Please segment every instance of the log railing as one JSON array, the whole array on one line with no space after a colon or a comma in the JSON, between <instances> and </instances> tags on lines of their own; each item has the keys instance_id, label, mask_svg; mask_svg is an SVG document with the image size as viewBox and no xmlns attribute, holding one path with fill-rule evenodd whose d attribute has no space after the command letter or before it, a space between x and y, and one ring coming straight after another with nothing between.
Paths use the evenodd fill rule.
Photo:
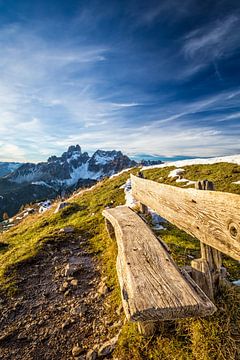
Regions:
<instances>
[{"instance_id":1,"label":"log railing","mask_svg":"<svg viewBox=\"0 0 240 360\"><path fill-rule=\"evenodd\" d=\"M201 244L201 259L192 260L192 275L194 280L212 300L219 284L219 277L221 270L221 252L237 260L240 260L240 196L235 194L213 191L213 184L206 182L199 182L196 189L185 189L159 183L149 180L131 175L132 191L133 196L141 205L148 206L164 218L181 229L200 240Z\"/></svg>"}]
</instances>

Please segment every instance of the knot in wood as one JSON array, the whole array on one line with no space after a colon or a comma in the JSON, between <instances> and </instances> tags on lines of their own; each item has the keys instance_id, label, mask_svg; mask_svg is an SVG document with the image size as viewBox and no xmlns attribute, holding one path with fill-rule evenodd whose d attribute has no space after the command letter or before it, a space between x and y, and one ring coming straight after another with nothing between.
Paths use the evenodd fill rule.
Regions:
<instances>
[{"instance_id":1,"label":"knot in wood","mask_svg":"<svg viewBox=\"0 0 240 360\"><path fill-rule=\"evenodd\" d=\"M229 224L229 230L231 237L236 238L238 235L238 225L232 222Z\"/></svg>"}]
</instances>

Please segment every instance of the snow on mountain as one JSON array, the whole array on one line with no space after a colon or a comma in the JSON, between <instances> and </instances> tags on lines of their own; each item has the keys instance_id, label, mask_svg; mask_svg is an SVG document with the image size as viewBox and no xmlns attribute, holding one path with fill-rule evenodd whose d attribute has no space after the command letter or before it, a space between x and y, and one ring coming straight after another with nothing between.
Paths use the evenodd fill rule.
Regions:
<instances>
[{"instance_id":1,"label":"snow on mountain","mask_svg":"<svg viewBox=\"0 0 240 360\"><path fill-rule=\"evenodd\" d=\"M29 183L54 187L56 189L73 186L77 184L79 180L83 179L98 180L105 176L110 176L115 173L120 171L127 167L136 165L135 161L130 160L127 156L123 155L120 151L108 151L98 150L90 157L87 152L82 153L80 146L70 146L70 148L59 157L55 156L51 156L48 160L49 161L35 164L30 163L24 164L11 174L7 178L11 181L19 184L24 183Z\"/></svg>"},{"instance_id":2,"label":"snow on mountain","mask_svg":"<svg viewBox=\"0 0 240 360\"><path fill-rule=\"evenodd\" d=\"M202 158L191 159L181 160L170 162L165 162L164 164L149 166L143 167L142 170L146 170L154 168L163 168L169 166L173 166L180 167L190 165L211 164L224 162L233 163L240 165L240 154L235 154L237 155L226 156L211 158L204 159Z\"/></svg>"}]
</instances>

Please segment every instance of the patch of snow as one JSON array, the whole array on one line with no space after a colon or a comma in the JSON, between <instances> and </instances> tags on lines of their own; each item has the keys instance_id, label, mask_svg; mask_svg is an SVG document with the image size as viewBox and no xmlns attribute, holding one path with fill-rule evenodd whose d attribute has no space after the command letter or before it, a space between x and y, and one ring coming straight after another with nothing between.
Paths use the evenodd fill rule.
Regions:
<instances>
[{"instance_id":1,"label":"patch of snow","mask_svg":"<svg viewBox=\"0 0 240 360\"><path fill-rule=\"evenodd\" d=\"M39 213L42 213L46 211L51 208L51 204L50 206L41 206L39 209Z\"/></svg>"},{"instance_id":2,"label":"patch of snow","mask_svg":"<svg viewBox=\"0 0 240 360\"><path fill-rule=\"evenodd\" d=\"M148 213L151 215L153 227L151 227L155 230L166 230L161 223L164 222L165 222L165 220L155 212L155 211L148 207Z\"/></svg>"},{"instance_id":3,"label":"patch of snow","mask_svg":"<svg viewBox=\"0 0 240 360\"><path fill-rule=\"evenodd\" d=\"M129 178L124 185L121 186L122 189L124 189L125 197L125 206L127 206L130 208L134 208L138 202L137 201L132 195L132 192L131 179ZM153 227L154 230L165 230L161 223L165 221L164 219L163 219L155 212L150 208L148 208L148 213L151 215Z\"/></svg>"},{"instance_id":4,"label":"patch of snow","mask_svg":"<svg viewBox=\"0 0 240 360\"><path fill-rule=\"evenodd\" d=\"M42 213L46 211L52 207L51 202L50 200L46 200L46 201L40 203L39 213Z\"/></svg>"},{"instance_id":5,"label":"patch of snow","mask_svg":"<svg viewBox=\"0 0 240 360\"><path fill-rule=\"evenodd\" d=\"M50 188L54 188L45 182L43 181L36 181L31 183L33 185L45 186Z\"/></svg>"},{"instance_id":6,"label":"patch of snow","mask_svg":"<svg viewBox=\"0 0 240 360\"><path fill-rule=\"evenodd\" d=\"M134 208L136 206L137 202L133 197L132 194L131 179L129 178L123 186L120 187L124 189L125 197L125 205L131 208Z\"/></svg>"},{"instance_id":7,"label":"patch of snow","mask_svg":"<svg viewBox=\"0 0 240 360\"><path fill-rule=\"evenodd\" d=\"M233 281L232 283L237 286L240 286L240 280L235 280L237 281Z\"/></svg>"},{"instance_id":8,"label":"patch of snow","mask_svg":"<svg viewBox=\"0 0 240 360\"><path fill-rule=\"evenodd\" d=\"M103 155L95 154L94 159L96 164L99 164L104 165L108 163L113 160L114 160L114 159L116 155L110 156L106 154L107 155Z\"/></svg>"},{"instance_id":9,"label":"patch of snow","mask_svg":"<svg viewBox=\"0 0 240 360\"><path fill-rule=\"evenodd\" d=\"M195 185L196 183L197 182L193 181L183 178L181 178L182 174L186 171L185 170L181 168L176 168L178 169L175 169L171 171L170 172L168 176L168 177L175 178L177 177L176 182L179 183L187 183L183 186Z\"/></svg>"},{"instance_id":10,"label":"patch of snow","mask_svg":"<svg viewBox=\"0 0 240 360\"><path fill-rule=\"evenodd\" d=\"M230 163L234 163L240 165L240 154L236 154L236 155L217 157L204 159L200 158L192 159L181 160L170 162L166 162L163 164L148 166L143 167L142 170L145 170L157 168L162 168L170 166L174 166L178 167L190 165L207 164L212 164L224 162Z\"/></svg>"},{"instance_id":11,"label":"patch of snow","mask_svg":"<svg viewBox=\"0 0 240 360\"><path fill-rule=\"evenodd\" d=\"M110 175L110 179L111 179L120 175L124 173L125 172L129 171L133 169L133 167L129 168L124 169L117 173L112 175L111 177Z\"/></svg>"},{"instance_id":12,"label":"patch of snow","mask_svg":"<svg viewBox=\"0 0 240 360\"><path fill-rule=\"evenodd\" d=\"M178 169L175 169L171 171L170 172L168 176L169 177L173 178L176 177L177 177L185 172L185 170L180 168L176 168Z\"/></svg>"},{"instance_id":13,"label":"patch of snow","mask_svg":"<svg viewBox=\"0 0 240 360\"><path fill-rule=\"evenodd\" d=\"M187 179L181 178L183 179L178 178L180 179L176 179L177 184L178 183L184 182L187 183L183 186L195 185L196 183L196 181L192 181Z\"/></svg>"},{"instance_id":14,"label":"patch of snow","mask_svg":"<svg viewBox=\"0 0 240 360\"><path fill-rule=\"evenodd\" d=\"M102 171L102 170L96 173L97 172L92 172L88 170L89 165L89 161L86 162L79 167L75 168L74 167L70 175L72 177L69 179L63 180L62 182L67 185L70 186L76 184L79 179L90 179L97 180L101 178L104 174Z\"/></svg>"},{"instance_id":15,"label":"patch of snow","mask_svg":"<svg viewBox=\"0 0 240 360\"><path fill-rule=\"evenodd\" d=\"M233 184L237 184L240 185L240 179L239 181L233 182Z\"/></svg>"},{"instance_id":16,"label":"patch of snow","mask_svg":"<svg viewBox=\"0 0 240 360\"><path fill-rule=\"evenodd\" d=\"M72 161L70 160L78 160L79 158L80 156L81 158L81 152L75 151L77 152L73 152L70 158L67 159L68 164L70 162Z\"/></svg>"}]
</instances>

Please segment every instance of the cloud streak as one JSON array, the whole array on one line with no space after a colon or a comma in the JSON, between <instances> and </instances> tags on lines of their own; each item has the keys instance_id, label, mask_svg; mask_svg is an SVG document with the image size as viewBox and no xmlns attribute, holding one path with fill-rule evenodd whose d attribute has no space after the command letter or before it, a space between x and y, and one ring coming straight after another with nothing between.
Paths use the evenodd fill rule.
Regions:
<instances>
[{"instance_id":1,"label":"cloud streak","mask_svg":"<svg viewBox=\"0 0 240 360\"><path fill-rule=\"evenodd\" d=\"M70 16L59 4L58 13L52 20L45 14L40 20L25 14L19 19L0 22L0 138L1 160L39 161L54 153L59 154L68 146L78 142L86 150L93 151L98 147L106 149L117 148L129 153L148 152L163 155L189 155L204 156L228 154L235 151L240 132L238 121L240 93L236 75L239 70L239 13L226 13L225 17L213 15L203 21L201 6L192 0L186 1L173 14L172 9L176 7L176 0L164 1L160 4L154 1L142 2L140 8L135 0L119 3L104 1L100 5L95 1L73 9ZM195 21L191 23L190 16L194 16Z\"/></svg>"}]
</instances>

